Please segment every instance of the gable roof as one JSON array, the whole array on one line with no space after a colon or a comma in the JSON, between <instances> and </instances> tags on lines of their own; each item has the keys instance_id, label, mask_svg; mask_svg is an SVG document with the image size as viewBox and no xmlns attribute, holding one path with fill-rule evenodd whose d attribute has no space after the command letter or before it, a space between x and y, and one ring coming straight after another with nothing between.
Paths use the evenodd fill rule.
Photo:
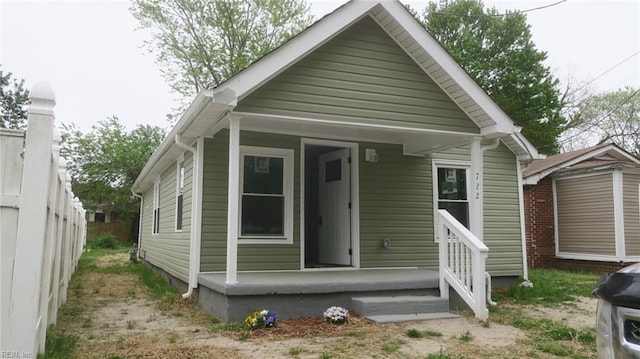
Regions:
<instances>
[{"instance_id":1,"label":"gable roof","mask_svg":"<svg viewBox=\"0 0 640 359\"><path fill-rule=\"evenodd\" d=\"M156 166L164 168L182 151L174 142L174 137L179 134L188 139L212 135L224 125L223 117L240 101L282 72L320 47L363 18L368 16L374 20L396 43L452 100L480 128L480 134L486 138L501 138L504 144L522 160L538 158L538 151L519 132L518 128L508 116L406 9L398 0L351 0L324 17L273 51L264 56L233 77L211 90L204 90L197 96L165 140L151 157L134 184L134 191L139 191L148 187L152 181L151 177L160 173Z\"/></svg>"},{"instance_id":2,"label":"gable roof","mask_svg":"<svg viewBox=\"0 0 640 359\"><path fill-rule=\"evenodd\" d=\"M573 170L595 168L610 165L624 163L631 164L636 166L640 166L640 160L615 144L602 144L595 146L570 152L550 156L544 159L533 160L523 171L524 184L535 184L540 180L548 175L558 171L569 169Z\"/></svg>"}]
</instances>

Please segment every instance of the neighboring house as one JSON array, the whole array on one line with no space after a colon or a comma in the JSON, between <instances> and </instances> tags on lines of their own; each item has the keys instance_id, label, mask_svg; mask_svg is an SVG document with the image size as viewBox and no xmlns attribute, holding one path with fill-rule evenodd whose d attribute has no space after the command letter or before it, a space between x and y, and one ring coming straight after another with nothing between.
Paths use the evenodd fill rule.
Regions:
<instances>
[{"instance_id":1,"label":"neighboring house","mask_svg":"<svg viewBox=\"0 0 640 359\"><path fill-rule=\"evenodd\" d=\"M87 223L87 236L89 241L105 233L111 233L116 237L118 241L123 243L129 240L130 235L129 224L130 223L121 221L120 215L117 211L113 211L113 204L110 202L105 202L96 206L95 210L88 210L85 216Z\"/></svg>"},{"instance_id":2,"label":"neighboring house","mask_svg":"<svg viewBox=\"0 0 640 359\"><path fill-rule=\"evenodd\" d=\"M631 263L640 261L640 213L639 208L640 160L614 144L604 144L580 150L556 155L534 161L523 171L528 262L531 267L550 267L577 270L588 270L611 272Z\"/></svg>"},{"instance_id":3,"label":"neighboring house","mask_svg":"<svg viewBox=\"0 0 640 359\"><path fill-rule=\"evenodd\" d=\"M500 283L527 275L524 239L521 166L539 155L519 133L511 120L406 10L399 1L355 1L345 4L217 88L200 92L136 179L133 189L142 196L140 256L148 263L165 272L176 285L197 296L199 302L208 312L226 319L240 319L256 308L275 310L281 318L320 315L329 305L342 305L365 315L375 314L377 308L408 310L415 320L415 312L448 311L449 286L473 308L479 318L486 319L485 271Z\"/></svg>"}]
</instances>

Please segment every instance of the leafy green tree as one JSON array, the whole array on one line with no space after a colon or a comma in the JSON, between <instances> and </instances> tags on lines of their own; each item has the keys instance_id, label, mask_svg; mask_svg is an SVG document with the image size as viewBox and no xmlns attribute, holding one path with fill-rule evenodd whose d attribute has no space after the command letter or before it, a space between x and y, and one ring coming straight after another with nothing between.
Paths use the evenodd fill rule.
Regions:
<instances>
[{"instance_id":1,"label":"leafy green tree","mask_svg":"<svg viewBox=\"0 0 640 359\"><path fill-rule=\"evenodd\" d=\"M532 40L531 31L524 14L516 12L501 14L494 8L486 9L480 0L454 0L451 1L430 2L420 18L426 28L471 76L514 121L517 125L523 127L523 133L541 152L550 154L558 151L557 138L562 130L564 119L561 114L562 106L559 100L558 80L553 77L549 68L543 64L547 53L538 50Z\"/></svg>"},{"instance_id":2,"label":"leafy green tree","mask_svg":"<svg viewBox=\"0 0 640 359\"><path fill-rule=\"evenodd\" d=\"M28 90L24 89L24 80L19 80L12 78L12 72L4 72L0 68L0 128L19 129L24 129L26 126L27 111L26 107L30 103Z\"/></svg>"},{"instance_id":3,"label":"leafy green tree","mask_svg":"<svg viewBox=\"0 0 640 359\"><path fill-rule=\"evenodd\" d=\"M72 177L72 189L87 209L94 209L99 205L106 203L112 203L112 211L119 213L121 219L129 222L134 228L139 212L139 200L131 194L131 188L136 178L155 149L159 146L165 135L164 130L158 127L147 125L138 125L133 131L128 131L115 115L92 127L91 131L86 133L81 132L74 124L69 125L63 124L61 155L68 160L68 170ZM132 236L136 235L137 231L132 230Z\"/></svg>"},{"instance_id":4,"label":"leafy green tree","mask_svg":"<svg viewBox=\"0 0 640 359\"><path fill-rule=\"evenodd\" d=\"M640 156L640 88L636 89L629 87L593 96L581 102L572 115L572 126L561 135L561 142L563 150L570 151L608 142L614 143L636 156Z\"/></svg>"},{"instance_id":5,"label":"leafy green tree","mask_svg":"<svg viewBox=\"0 0 640 359\"><path fill-rule=\"evenodd\" d=\"M203 89L217 86L281 44L308 26L313 18L309 13L309 7L304 0L249 0L239 1L217 0L134 0L130 11L144 29L152 30L152 39L144 43L149 52L155 54L164 76L173 90L188 99Z\"/></svg>"}]
</instances>

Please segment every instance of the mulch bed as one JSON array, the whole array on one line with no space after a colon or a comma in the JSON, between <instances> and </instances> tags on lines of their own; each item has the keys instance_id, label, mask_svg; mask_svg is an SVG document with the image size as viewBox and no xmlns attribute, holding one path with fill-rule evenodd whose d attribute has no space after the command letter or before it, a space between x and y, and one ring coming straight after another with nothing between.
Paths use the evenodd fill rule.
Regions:
<instances>
[{"instance_id":1,"label":"mulch bed","mask_svg":"<svg viewBox=\"0 0 640 359\"><path fill-rule=\"evenodd\" d=\"M276 328L269 328L251 331L250 338L262 338L285 339L317 337L335 337L344 336L351 333L363 332L372 328L375 324L368 320L358 316L350 315L348 322L343 324L332 324L323 320L321 317L307 317L278 321Z\"/></svg>"}]
</instances>

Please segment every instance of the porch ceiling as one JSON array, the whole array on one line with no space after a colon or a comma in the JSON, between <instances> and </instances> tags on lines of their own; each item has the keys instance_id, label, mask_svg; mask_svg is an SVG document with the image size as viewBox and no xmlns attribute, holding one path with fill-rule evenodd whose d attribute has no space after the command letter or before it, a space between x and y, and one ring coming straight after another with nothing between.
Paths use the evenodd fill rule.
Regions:
<instances>
[{"instance_id":1,"label":"porch ceiling","mask_svg":"<svg viewBox=\"0 0 640 359\"><path fill-rule=\"evenodd\" d=\"M368 142L400 144L404 146L404 154L423 155L470 143L477 134L423 129L410 127L332 121L274 115L234 112L233 117L240 117L240 128L244 130L294 135L306 137L322 138Z\"/></svg>"}]
</instances>

